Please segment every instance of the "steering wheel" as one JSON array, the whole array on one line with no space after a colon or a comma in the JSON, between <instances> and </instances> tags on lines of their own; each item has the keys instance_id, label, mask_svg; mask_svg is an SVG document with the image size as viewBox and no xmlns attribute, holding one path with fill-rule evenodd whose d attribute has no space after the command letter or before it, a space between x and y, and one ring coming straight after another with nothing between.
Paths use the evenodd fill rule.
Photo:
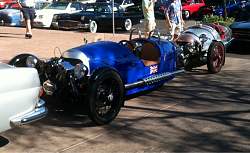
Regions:
<instances>
[{"instance_id":1,"label":"steering wheel","mask_svg":"<svg viewBox=\"0 0 250 153\"><path fill-rule=\"evenodd\" d=\"M126 45L127 42L132 48L134 50L135 47L130 41L126 40L122 40L118 43L124 46Z\"/></svg>"},{"instance_id":2,"label":"steering wheel","mask_svg":"<svg viewBox=\"0 0 250 153\"><path fill-rule=\"evenodd\" d=\"M135 47L130 41L126 40L122 40L118 43L124 46L127 44L129 44L132 48L132 52L135 48Z\"/></svg>"}]
</instances>

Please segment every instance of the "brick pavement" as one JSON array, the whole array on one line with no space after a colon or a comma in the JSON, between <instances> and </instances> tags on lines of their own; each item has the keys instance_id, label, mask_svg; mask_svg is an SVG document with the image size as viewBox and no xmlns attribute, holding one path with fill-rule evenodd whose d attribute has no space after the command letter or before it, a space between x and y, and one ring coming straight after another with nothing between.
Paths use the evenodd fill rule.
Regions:
<instances>
[{"instance_id":1,"label":"brick pavement","mask_svg":"<svg viewBox=\"0 0 250 153\"><path fill-rule=\"evenodd\" d=\"M14 27L0 26L0 62L6 63L15 56L22 53L30 53L36 55L40 59L48 59L54 56L54 51L57 46L60 50L62 52L68 49L79 46L84 44L84 37L88 37L88 44L99 39L113 41L118 42L123 39L129 39L129 32L122 34L116 33L114 37L112 32L108 33L95 33L95 34L81 30L62 30L40 29L33 29L33 39L25 39L24 35L25 33L25 28L21 27Z\"/></svg>"}]
</instances>

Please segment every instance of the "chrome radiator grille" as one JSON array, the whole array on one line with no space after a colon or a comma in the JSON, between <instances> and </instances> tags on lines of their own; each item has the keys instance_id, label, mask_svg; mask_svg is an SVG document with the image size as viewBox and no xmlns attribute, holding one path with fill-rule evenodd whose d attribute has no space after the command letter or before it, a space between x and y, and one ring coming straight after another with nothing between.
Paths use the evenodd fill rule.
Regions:
<instances>
[{"instance_id":1,"label":"chrome radiator grille","mask_svg":"<svg viewBox=\"0 0 250 153\"><path fill-rule=\"evenodd\" d=\"M58 26L69 27L77 27L79 23L79 21L66 21L68 20L65 21L63 20L58 22Z\"/></svg>"}]
</instances>

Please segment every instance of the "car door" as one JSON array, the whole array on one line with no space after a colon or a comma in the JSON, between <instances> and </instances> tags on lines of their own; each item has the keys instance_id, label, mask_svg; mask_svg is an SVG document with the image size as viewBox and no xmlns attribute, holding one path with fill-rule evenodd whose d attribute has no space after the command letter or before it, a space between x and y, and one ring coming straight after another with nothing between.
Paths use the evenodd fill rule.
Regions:
<instances>
[{"instance_id":1,"label":"car door","mask_svg":"<svg viewBox=\"0 0 250 153\"><path fill-rule=\"evenodd\" d=\"M97 8L98 15L97 17L99 21L100 26L106 26L104 27L111 26L113 22L112 18L113 20L112 16L113 17L111 9L111 5L99 5Z\"/></svg>"}]
</instances>

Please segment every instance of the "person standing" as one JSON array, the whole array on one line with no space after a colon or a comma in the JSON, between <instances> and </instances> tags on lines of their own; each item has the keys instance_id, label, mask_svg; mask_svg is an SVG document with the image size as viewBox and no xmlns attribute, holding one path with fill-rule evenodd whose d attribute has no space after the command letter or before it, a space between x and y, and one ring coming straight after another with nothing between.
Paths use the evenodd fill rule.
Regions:
<instances>
[{"instance_id":1,"label":"person standing","mask_svg":"<svg viewBox=\"0 0 250 153\"><path fill-rule=\"evenodd\" d=\"M169 0L169 4L165 9L165 15L167 23L166 25L167 25L166 31L172 36L172 39L170 39L175 41L180 34L183 29L183 26L185 23L182 16L182 6L180 0Z\"/></svg>"},{"instance_id":2,"label":"person standing","mask_svg":"<svg viewBox=\"0 0 250 153\"><path fill-rule=\"evenodd\" d=\"M149 36L149 32L155 29L156 24L155 22L154 7L154 3L158 1L156 0L142 0L142 6L144 18L145 35L145 39L146 38Z\"/></svg>"},{"instance_id":3,"label":"person standing","mask_svg":"<svg viewBox=\"0 0 250 153\"><path fill-rule=\"evenodd\" d=\"M32 37L32 33L31 30L33 27L33 23L35 15L35 0L17 0L17 4L19 5L20 9L20 17L25 19L26 25L26 32L25 36L26 38L30 38Z\"/></svg>"}]
</instances>

